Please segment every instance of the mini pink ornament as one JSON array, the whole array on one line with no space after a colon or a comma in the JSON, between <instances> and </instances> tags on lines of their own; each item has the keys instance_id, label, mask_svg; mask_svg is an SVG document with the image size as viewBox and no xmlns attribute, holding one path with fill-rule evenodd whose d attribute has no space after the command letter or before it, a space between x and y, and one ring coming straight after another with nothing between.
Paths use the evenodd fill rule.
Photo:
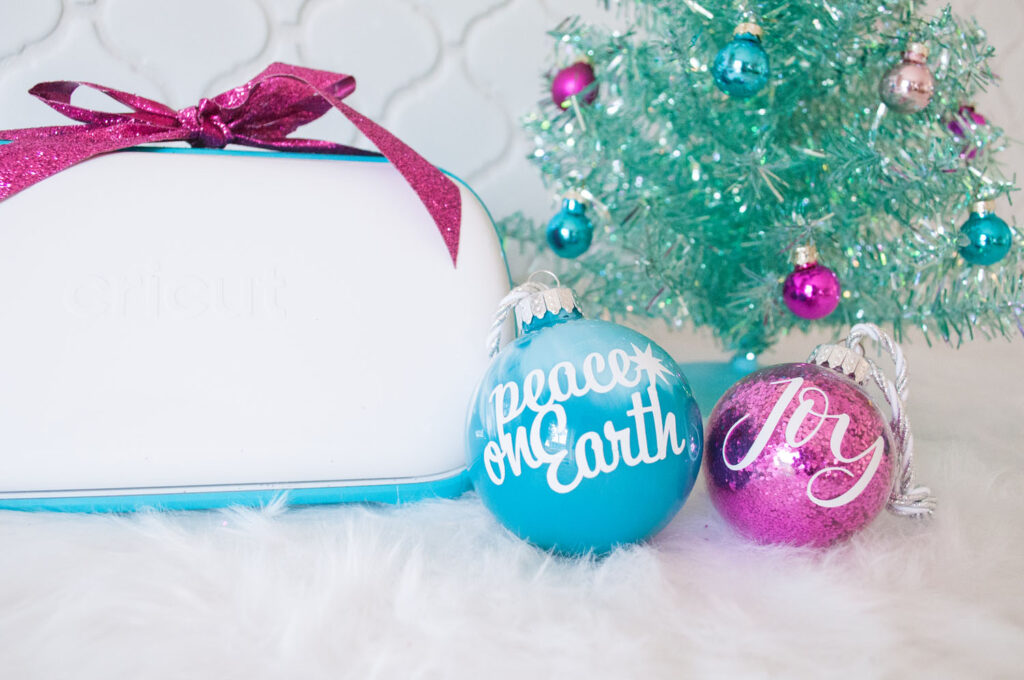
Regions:
<instances>
[{"instance_id":1,"label":"mini pink ornament","mask_svg":"<svg viewBox=\"0 0 1024 680\"><path fill-rule=\"evenodd\" d=\"M834 311L838 305L842 287L833 271L817 262L818 254L815 246L801 246L796 249L794 255L794 270L786 277L783 287L783 300L792 313L803 319L814 320L826 317Z\"/></svg>"},{"instance_id":2,"label":"mini pink ornament","mask_svg":"<svg viewBox=\"0 0 1024 680\"><path fill-rule=\"evenodd\" d=\"M568 108L571 104L571 98L576 96L587 89L582 102L589 105L597 99L597 87L590 87L596 80L593 68L587 61L581 61L558 71L552 82L551 93L553 102L561 108Z\"/></svg>"},{"instance_id":3,"label":"mini pink ornament","mask_svg":"<svg viewBox=\"0 0 1024 680\"><path fill-rule=\"evenodd\" d=\"M958 141L968 141L973 129L987 125L987 119L976 110L974 106L969 104L959 106L957 114L946 121L947 128ZM972 144L968 143L963 148L960 154L960 158L967 161L971 161L977 156L978 148Z\"/></svg>"},{"instance_id":4,"label":"mini pink ornament","mask_svg":"<svg viewBox=\"0 0 1024 680\"><path fill-rule=\"evenodd\" d=\"M976 109L972 104L964 104L959 107L956 115L950 118L947 122L947 127L954 136L958 138L963 138L967 136L969 129L973 126L980 127L987 124L987 119L981 114Z\"/></svg>"},{"instance_id":5,"label":"mini pink ornament","mask_svg":"<svg viewBox=\"0 0 1024 680\"><path fill-rule=\"evenodd\" d=\"M927 65L928 47L922 43L911 42L903 53L901 62L890 69L883 77L879 85L879 94L884 103L890 108L901 113L914 113L924 110L930 102L934 92L934 78Z\"/></svg>"},{"instance_id":6,"label":"mini pink ornament","mask_svg":"<svg viewBox=\"0 0 1024 680\"><path fill-rule=\"evenodd\" d=\"M739 381L721 398L710 415L705 450L709 496L719 513L740 533L760 543L827 546L850 536L873 520L884 507L904 516L928 516L936 505L927 488L913 487L911 470L912 438L904 408L907 378L906 365L899 347L875 325L861 324L854 327L844 344L818 346L807 363L783 364L760 370ZM860 342L865 338L875 339L889 351L896 365L897 380L890 382L876 365L864 358ZM873 379L881 388L894 415L890 424L861 385Z\"/></svg>"}]
</instances>

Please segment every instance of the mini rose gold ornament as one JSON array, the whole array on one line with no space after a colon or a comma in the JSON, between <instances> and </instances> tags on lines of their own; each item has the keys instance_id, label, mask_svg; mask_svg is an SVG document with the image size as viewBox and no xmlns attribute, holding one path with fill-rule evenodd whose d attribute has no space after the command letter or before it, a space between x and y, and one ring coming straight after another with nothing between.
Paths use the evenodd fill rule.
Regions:
<instances>
[{"instance_id":1,"label":"mini rose gold ornament","mask_svg":"<svg viewBox=\"0 0 1024 680\"><path fill-rule=\"evenodd\" d=\"M887 72L880 82L879 90L881 98L888 107L900 113L915 113L927 108L934 91L934 78L926 63L929 52L928 47L921 43L908 43L907 49L903 54L902 61Z\"/></svg>"}]
</instances>

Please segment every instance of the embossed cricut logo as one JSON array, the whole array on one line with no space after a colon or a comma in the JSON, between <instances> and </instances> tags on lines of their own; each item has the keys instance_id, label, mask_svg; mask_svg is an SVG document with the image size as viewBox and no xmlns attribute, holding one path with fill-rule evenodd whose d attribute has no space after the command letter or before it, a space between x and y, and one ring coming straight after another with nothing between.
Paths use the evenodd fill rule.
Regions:
<instances>
[{"instance_id":1,"label":"embossed cricut logo","mask_svg":"<svg viewBox=\"0 0 1024 680\"><path fill-rule=\"evenodd\" d=\"M804 378L797 377L770 382L774 385L786 385L750 447L741 457L732 462L728 453L730 437L739 425L749 418L750 414L743 415L730 428L723 441L721 453L723 462L730 470L739 471L749 467L761 454L778 427L782 427L786 444L793 449L799 449L817 436L826 422L832 422L832 429L829 441L830 451L839 465L822 468L813 474L808 481L806 492L807 498L820 507L833 508L844 506L856 499L867 487L878 470L882 461L885 447L883 436L879 435L864 451L851 456L844 455L842 450L844 439L851 422L849 415L841 413L829 414L829 396L822 390L814 386L803 387ZM855 474L841 464L854 463L869 455L871 456L862 474L848 490L832 498L819 498L814 491L815 483L821 476L838 473L854 479ZM798 405L783 427L781 419L795 399L799 400ZM805 423L813 424L803 438L797 438ZM822 404L821 411L816 410L814 395L818 396Z\"/></svg>"},{"instance_id":2,"label":"embossed cricut logo","mask_svg":"<svg viewBox=\"0 0 1024 680\"><path fill-rule=\"evenodd\" d=\"M284 301L285 279L275 267L254 274L216 275L192 271L186 272L165 271L158 263L150 267L138 268L122 275L85 275L72 280L65 289L64 304L66 309L77 316L85 318L106 318L176 320L192 320L213 315L227 318L248 319L281 319L287 317Z\"/></svg>"}]
</instances>

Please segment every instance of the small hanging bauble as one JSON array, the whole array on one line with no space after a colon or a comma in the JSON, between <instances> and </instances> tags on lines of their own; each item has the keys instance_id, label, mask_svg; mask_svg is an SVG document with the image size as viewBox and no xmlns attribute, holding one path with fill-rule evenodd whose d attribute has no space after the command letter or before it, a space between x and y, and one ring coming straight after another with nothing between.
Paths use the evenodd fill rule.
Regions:
<instances>
[{"instance_id":1,"label":"small hanging bauble","mask_svg":"<svg viewBox=\"0 0 1024 680\"><path fill-rule=\"evenodd\" d=\"M956 140L966 143L960 154L961 159L969 161L974 159L978 151L977 147L970 143L971 131L975 128L987 125L987 121L983 115L979 113L973 105L966 104L959 107L956 115L950 117L946 122L947 128L953 135Z\"/></svg>"},{"instance_id":2,"label":"small hanging bauble","mask_svg":"<svg viewBox=\"0 0 1024 680\"><path fill-rule=\"evenodd\" d=\"M925 109L931 100L934 90L934 78L926 63L929 52L927 45L915 42L909 44L902 56L902 61L890 69L883 77L879 85L880 97L888 107L900 113L914 113Z\"/></svg>"},{"instance_id":3,"label":"small hanging bauble","mask_svg":"<svg viewBox=\"0 0 1024 680\"><path fill-rule=\"evenodd\" d=\"M752 97L764 88L770 76L770 69L768 56L761 44L762 29L755 23L739 23L734 32L734 38L717 53L712 68L712 73L715 84L729 96L742 99Z\"/></svg>"},{"instance_id":4,"label":"small hanging bauble","mask_svg":"<svg viewBox=\"0 0 1024 680\"><path fill-rule=\"evenodd\" d=\"M504 319L514 307L519 337L501 350L491 363L471 403L467 431L469 475L482 500L502 524L521 537L541 547L568 554L599 553L652 536L669 522L685 501L699 472L703 432L700 412L680 368L668 354L644 335L611 322L583 319L571 289L540 285L531 279L506 297L492 330L490 346L495 351Z\"/></svg>"},{"instance_id":5,"label":"small hanging bauble","mask_svg":"<svg viewBox=\"0 0 1024 680\"><path fill-rule=\"evenodd\" d=\"M841 288L838 279L833 271L817 262L818 256L817 250L813 245L797 247L794 254L794 269L786 278L783 285L783 300L792 313L801 318L809 320L819 319L829 315L836 309L840 298Z\"/></svg>"},{"instance_id":6,"label":"small hanging bauble","mask_svg":"<svg viewBox=\"0 0 1024 680\"><path fill-rule=\"evenodd\" d=\"M569 108L571 104L571 99L585 92L581 101L585 104L591 104L596 100L597 94L596 78L592 65L585 61L580 61L558 71L552 81L551 94L553 102L561 108Z\"/></svg>"},{"instance_id":7,"label":"small hanging bauble","mask_svg":"<svg viewBox=\"0 0 1024 680\"><path fill-rule=\"evenodd\" d=\"M971 127L979 127L987 125L987 120L983 115L978 112L973 104L964 104L959 107L956 115L950 117L947 121L947 127L954 136L961 139L966 138Z\"/></svg>"},{"instance_id":8,"label":"small hanging bauble","mask_svg":"<svg viewBox=\"0 0 1024 680\"><path fill-rule=\"evenodd\" d=\"M1012 243L1012 233L1008 225L994 213L994 201L984 201L973 204L969 218L960 228L959 251L964 260L973 265L991 265L1003 259L1008 253Z\"/></svg>"},{"instance_id":9,"label":"small hanging bauble","mask_svg":"<svg viewBox=\"0 0 1024 680\"><path fill-rule=\"evenodd\" d=\"M586 214L586 205L579 196L574 194L564 198L559 212L549 221L546 231L546 236L548 243L555 254L563 258L574 258L584 253L589 247L592 241L594 226Z\"/></svg>"},{"instance_id":10,"label":"small hanging bauble","mask_svg":"<svg viewBox=\"0 0 1024 680\"><path fill-rule=\"evenodd\" d=\"M906 387L906 365L897 345L877 327L863 323L853 328L845 344L818 346L807 363L783 364L760 370L740 380L721 397L709 418L706 462L709 496L721 515L742 534L758 542L826 546L847 537L874 519L887 503L894 514L929 515L935 503L926 487L913 488L911 473L912 439L903 403ZM858 344L863 337L873 338L890 351L897 367L897 381L891 382L863 354ZM891 426L862 386L869 377L879 383L893 412Z\"/></svg>"}]
</instances>

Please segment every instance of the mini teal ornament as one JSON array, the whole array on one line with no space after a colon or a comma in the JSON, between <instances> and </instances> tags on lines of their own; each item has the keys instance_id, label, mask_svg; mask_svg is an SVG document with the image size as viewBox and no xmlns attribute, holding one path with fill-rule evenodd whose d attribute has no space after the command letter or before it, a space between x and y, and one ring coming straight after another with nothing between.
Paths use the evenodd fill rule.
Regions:
<instances>
[{"instance_id":1,"label":"mini teal ornament","mask_svg":"<svg viewBox=\"0 0 1024 680\"><path fill-rule=\"evenodd\" d=\"M605 553L620 545L641 541L658 532L674 517L690 493L700 469L703 441L702 418L685 376L674 360L648 337L610 321L584 320L570 288L538 285L532 278L505 299L492 333L492 350L496 350L502 322L514 306L519 337L502 349L493 360L470 403L467 432L469 474L483 502L506 528L538 546L564 554Z\"/></svg>"},{"instance_id":2,"label":"mini teal ornament","mask_svg":"<svg viewBox=\"0 0 1024 680\"><path fill-rule=\"evenodd\" d=\"M717 53L712 68L712 74L716 85L724 92L734 98L745 99L753 96L762 90L766 85L770 76L770 69L768 56L761 43L762 29L756 23L746 22L738 25L734 31L734 38Z\"/></svg>"},{"instance_id":3,"label":"mini teal ornament","mask_svg":"<svg viewBox=\"0 0 1024 680\"><path fill-rule=\"evenodd\" d=\"M586 215L586 205L576 194L564 198L561 209L548 223L546 233L547 240L554 253L563 258L574 258L584 253L589 247L592 241L594 228L592 223Z\"/></svg>"},{"instance_id":4,"label":"mini teal ornament","mask_svg":"<svg viewBox=\"0 0 1024 680\"><path fill-rule=\"evenodd\" d=\"M960 228L959 251L964 260L973 265L991 265L1003 259L1008 253L1012 243L1012 233L1006 222L994 214L994 201L984 201L973 204L969 218Z\"/></svg>"}]
</instances>

